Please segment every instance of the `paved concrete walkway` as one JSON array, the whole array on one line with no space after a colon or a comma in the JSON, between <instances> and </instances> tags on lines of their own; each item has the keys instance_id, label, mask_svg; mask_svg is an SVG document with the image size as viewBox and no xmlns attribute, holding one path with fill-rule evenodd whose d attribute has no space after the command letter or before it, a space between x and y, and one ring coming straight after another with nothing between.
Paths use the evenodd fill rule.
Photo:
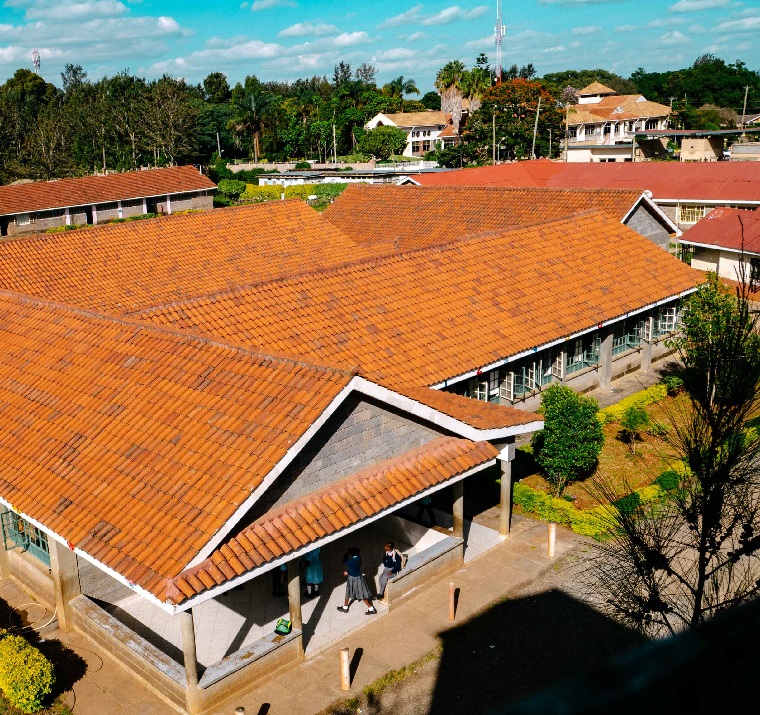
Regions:
<instances>
[{"instance_id":1,"label":"paved concrete walkway","mask_svg":"<svg viewBox=\"0 0 760 715\"><path fill-rule=\"evenodd\" d=\"M436 648L441 642L439 636L452 625L448 621L448 584L451 579L460 591L456 620L457 624L490 604L538 579L555 561L579 545L581 538L566 529L558 528L555 560L546 556L547 525L515 514L512 536L467 564L450 579L434 582L418 591L379 620L368 617L368 625L299 665L282 672L264 684L219 710L213 715L231 715L239 705L245 707L247 715L313 715L342 698L352 696L385 673L416 661ZM99 648L80 635L56 630L44 637L58 639L87 662L87 672L64 697L76 715L166 715L176 712L142 686ZM358 661L350 692L340 691L339 650L349 646L353 660ZM17 609L31 600L21 589L7 582L0 584L0 597ZM20 609L29 622L43 621L38 603Z\"/></svg>"},{"instance_id":2,"label":"paved concrete walkway","mask_svg":"<svg viewBox=\"0 0 760 715\"><path fill-rule=\"evenodd\" d=\"M599 404L600 408L606 408L635 393L659 383L664 375L673 370L678 364L673 357L656 362L649 371L643 372L639 370L616 379L609 388L597 388L585 394L596 399Z\"/></svg>"}]
</instances>

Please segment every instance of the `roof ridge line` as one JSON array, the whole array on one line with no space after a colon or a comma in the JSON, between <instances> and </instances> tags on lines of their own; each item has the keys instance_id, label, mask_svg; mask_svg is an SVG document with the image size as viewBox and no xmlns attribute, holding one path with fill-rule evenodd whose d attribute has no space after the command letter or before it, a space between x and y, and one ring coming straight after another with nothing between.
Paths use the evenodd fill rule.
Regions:
<instances>
[{"instance_id":1,"label":"roof ridge line","mask_svg":"<svg viewBox=\"0 0 760 715\"><path fill-rule=\"evenodd\" d=\"M271 204L286 204L301 203L306 206L306 202L297 197L244 204L233 206L221 207L210 210L199 209L155 216L151 218L134 221L127 219L118 223L111 221L101 224L90 225L86 224L78 224L76 229L70 231L40 232L35 232L13 236L3 237L2 244L40 240L44 241L60 239L60 235L83 235L91 232L110 231L132 224L139 226L141 221L149 221L154 225L158 223L165 223L174 220L178 221L192 216L211 215L223 213L227 214L249 210L255 210ZM76 233L81 230L84 233Z\"/></svg>"},{"instance_id":2,"label":"roof ridge line","mask_svg":"<svg viewBox=\"0 0 760 715\"><path fill-rule=\"evenodd\" d=\"M468 190L503 192L532 191L554 192L607 193L632 193L638 191L638 188L609 187L611 188L577 187L543 186L465 186L453 185L407 185L398 188L415 191L426 190L431 191L444 189L461 191ZM380 184L354 184L358 190L381 190L388 188ZM467 167L463 170L487 169L491 167Z\"/></svg>"},{"instance_id":3,"label":"roof ridge line","mask_svg":"<svg viewBox=\"0 0 760 715\"><path fill-rule=\"evenodd\" d=\"M592 208L548 221L543 221L503 230L494 230L460 236L445 243L418 247L375 256L370 256L332 266L298 272L207 293L187 299L157 304L125 313L125 316L134 316L147 315L173 308L178 309L195 306L205 301L212 302L221 298L244 295L256 288L267 285L275 285L297 278L318 275L330 275L354 266L359 267L367 265L380 265L393 260L399 260L406 257L427 252L434 253L464 243L496 236L506 236L518 232L570 221L586 216L596 216L608 218L604 211Z\"/></svg>"},{"instance_id":4,"label":"roof ridge line","mask_svg":"<svg viewBox=\"0 0 760 715\"><path fill-rule=\"evenodd\" d=\"M145 322L135 318L101 313L68 304L15 292L0 288L0 296L6 296L23 303L62 310L77 316L99 319L114 324L118 324L164 335L170 335L224 349L229 349L252 357L292 364L352 377L358 374L359 366L347 368L313 362L297 356L284 353L259 351L242 344L228 342L202 334L193 333L167 325Z\"/></svg>"}]
</instances>

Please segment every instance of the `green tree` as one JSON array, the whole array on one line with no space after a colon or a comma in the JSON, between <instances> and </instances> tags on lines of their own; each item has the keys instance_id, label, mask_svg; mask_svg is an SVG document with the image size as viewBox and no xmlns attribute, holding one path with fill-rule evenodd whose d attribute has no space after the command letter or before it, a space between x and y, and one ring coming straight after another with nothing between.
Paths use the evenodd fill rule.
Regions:
<instances>
[{"instance_id":1,"label":"green tree","mask_svg":"<svg viewBox=\"0 0 760 715\"><path fill-rule=\"evenodd\" d=\"M441 98L441 110L452 115L452 121L455 131L459 131L462 115L462 79L465 72L465 66L460 60L449 62L436 73L435 87Z\"/></svg>"},{"instance_id":2,"label":"green tree","mask_svg":"<svg viewBox=\"0 0 760 715\"><path fill-rule=\"evenodd\" d=\"M214 104L220 104L228 102L231 97L231 90L226 76L221 72L213 72L206 76L203 81L203 97L205 101Z\"/></svg>"},{"instance_id":3,"label":"green tree","mask_svg":"<svg viewBox=\"0 0 760 715\"><path fill-rule=\"evenodd\" d=\"M392 155L402 151L407 141L407 133L396 127L382 126L365 132L359 139L357 143L357 147L360 152L364 154L373 156L377 159L386 160Z\"/></svg>"},{"instance_id":4,"label":"green tree","mask_svg":"<svg viewBox=\"0 0 760 715\"><path fill-rule=\"evenodd\" d=\"M426 109L435 110L441 110L441 98L439 94L435 91L431 91L424 94L421 99L422 104L424 105Z\"/></svg>"},{"instance_id":5,"label":"green tree","mask_svg":"<svg viewBox=\"0 0 760 715\"><path fill-rule=\"evenodd\" d=\"M601 69L591 70L570 70L544 75L542 79L552 90L559 92L568 84L581 89L594 82L598 82L610 88L619 94L635 94L643 90L637 83L633 75L629 80L614 73ZM648 100L653 98L647 96Z\"/></svg>"},{"instance_id":6,"label":"green tree","mask_svg":"<svg viewBox=\"0 0 760 715\"><path fill-rule=\"evenodd\" d=\"M237 137L250 136L252 140L252 150L254 162L258 162L261 151L261 136L267 120L276 101L275 97L269 92L255 76L247 76L243 86L239 82L233 90L231 102L233 109L233 116L227 126Z\"/></svg>"},{"instance_id":7,"label":"green tree","mask_svg":"<svg viewBox=\"0 0 760 715\"><path fill-rule=\"evenodd\" d=\"M404 94L415 94L419 96L420 92L413 79L407 79L402 76L399 76L383 86L382 91L389 96L400 101L400 111L404 113Z\"/></svg>"},{"instance_id":8,"label":"green tree","mask_svg":"<svg viewBox=\"0 0 760 715\"><path fill-rule=\"evenodd\" d=\"M463 74L461 81L461 89L463 97L469 101L469 111L474 112L478 110L485 92L491 87L491 77L490 72L487 68L476 66Z\"/></svg>"},{"instance_id":9,"label":"green tree","mask_svg":"<svg viewBox=\"0 0 760 715\"><path fill-rule=\"evenodd\" d=\"M632 454L636 454L636 442L641 439L641 431L648 426L650 422L648 414L644 408L640 407L630 406L623 414L620 422L622 429L622 437L629 444Z\"/></svg>"},{"instance_id":10,"label":"green tree","mask_svg":"<svg viewBox=\"0 0 760 715\"><path fill-rule=\"evenodd\" d=\"M605 612L654 637L695 627L720 612L760 595L760 480L758 472L760 442L750 420L760 407L760 341L758 315L750 310L748 280L734 294L722 286L714 274L685 303L679 336L672 342L685 366L684 377L690 400L689 408L672 413L667 440L680 458L675 471L681 476L678 488L664 494L658 504L616 511L610 525L610 538L597 547L590 583ZM614 502L618 494L602 481L597 485L599 496Z\"/></svg>"},{"instance_id":11,"label":"green tree","mask_svg":"<svg viewBox=\"0 0 760 715\"><path fill-rule=\"evenodd\" d=\"M591 473L596 466L604 440L602 425L597 417L598 403L592 398L577 394L572 388L552 383L542 394L540 411L544 419L544 429L533 437L533 449L535 458L546 478L552 485L557 496L561 496L568 483L579 479Z\"/></svg>"}]
</instances>

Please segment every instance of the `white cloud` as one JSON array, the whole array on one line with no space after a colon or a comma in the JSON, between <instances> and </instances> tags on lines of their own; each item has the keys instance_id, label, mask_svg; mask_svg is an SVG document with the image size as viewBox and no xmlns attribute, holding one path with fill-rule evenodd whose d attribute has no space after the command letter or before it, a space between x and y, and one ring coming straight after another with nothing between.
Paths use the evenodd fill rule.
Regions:
<instances>
[{"instance_id":1,"label":"white cloud","mask_svg":"<svg viewBox=\"0 0 760 715\"><path fill-rule=\"evenodd\" d=\"M652 20L645 25L646 28L656 28L676 26L682 25L685 21L685 18L676 17L670 18L656 18Z\"/></svg>"},{"instance_id":2,"label":"white cloud","mask_svg":"<svg viewBox=\"0 0 760 715\"><path fill-rule=\"evenodd\" d=\"M437 13L423 19L420 23L425 26L436 25L440 25L467 20L475 19L482 16L489 11L489 7L484 5L467 10L455 5L444 9Z\"/></svg>"},{"instance_id":3,"label":"white cloud","mask_svg":"<svg viewBox=\"0 0 760 715\"><path fill-rule=\"evenodd\" d=\"M686 13L728 7L732 2L732 0L680 0L668 8L673 12Z\"/></svg>"},{"instance_id":4,"label":"white cloud","mask_svg":"<svg viewBox=\"0 0 760 715\"><path fill-rule=\"evenodd\" d=\"M278 33L278 37L324 36L325 35L335 34L339 31L336 26L316 21L305 21L294 24Z\"/></svg>"},{"instance_id":5,"label":"white cloud","mask_svg":"<svg viewBox=\"0 0 760 715\"><path fill-rule=\"evenodd\" d=\"M542 50L543 53L551 54L554 53L565 52L567 48L563 45L559 44L561 45L556 45L548 47Z\"/></svg>"},{"instance_id":6,"label":"white cloud","mask_svg":"<svg viewBox=\"0 0 760 715\"><path fill-rule=\"evenodd\" d=\"M741 33L746 32L754 32L760 30L760 14L752 16L747 16L737 19L724 21L718 24L714 31L721 32L737 32Z\"/></svg>"},{"instance_id":7,"label":"white cloud","mask_svg":"<svg viewBox=\"0 0 760 715\"><path fill-rule=\"evenodd\" d=\"M411 59L417 56L418 52L416 50L405 48L395 48L378 52L376 56L379 61L386 61L384 62Z\"/></svg>"},{"instance_id":8,"label":"white cloud","mask_svg":"<svg viewBox=\"0 0 760 715\"><path fill-rule=\"evenodd\" d=\"M617 2L621 2L624 0L539 0L540 4L556 4L566 6L575 6L599 4L605 4Z\"/></svg>"},{"instance_id":9,"label":"white cloud","mask_svg":"<svg viewBox=\"0 0 760 715\"><path fill-rule=\"evenodd\" d=\"M689 41L687 37L679 31L675 31L669 32L662 35L656 40L656 45L665 47L681 45Z\"/></svg>"},{"instance_id":10,"label":"white cloud","mask_svg":"<svg viewBox=\"0 0 760 715\"><path fill-rule=\"evenodd\" d=\"M67 1L59 2L55 0L8 0L4 6L24 9L24 16L26 20L61 21L90 20L96 18L118 17L128 13L128 8L121 2L117 0L93 0Z\"/></svg>"},{"instance_id":11,"label":"white cloud","mask_svg":"<svg viewBox=\"0 0 760 715\"><path fill-rule=\"evenodd\" d=\"M252 12L256 12L279 7L295 7L298 5L292 0L256 0L252 3L251 10Z\"/></svg>"},{"instance_id":12,"label":"white cloud","mask_svg":"<svg viewBox=\"0 0 760 715\"><path fill-rule=\"evenodd\" d=\"M594 25L588 26L576 27L572 29L572 34L577 36L588 35L596 33L601 31L601 27Z\"/></svg>"},{"instance_id":13,"label":"white cloud","mask_svg":"<svg viewBox=\"0 0 760 715\"><path fill-rule=\"evenodd\" d=\"M485 37L478 39L465 42L462 48L467 51L476 50L482 50L493 46L494 40L493 33Z\"/></svg>"},{"instance_id":14,"label":"white cloud","mask_svg":"<svg viewBox=\"0 0 760 715\"><path fill-rule=\"evenodd\" d=\"M630 32L634 31L638 29L638 25L619 25L614 28L614 32Z\"/></svg>"},{"instance_id":15,"label":"white cloud","mask_svg":"<svg viewBox=\"0 0 760 715\"><path fill-rule=\"evenodd\" d=\"M424 6L422 4L418 4L409 10L388 19L380 23L376 28L381 29L402 26L412 23L418 23L422 18L422 11Z\"/></svg>"},{"instance_id":16,"label":"white cloud","mask_svg":"<svg viewBox=\"0 0 760 715\"><path fill-rule=\"evenodd\" d=\"M424 32L419 31L411 34L407 36L402 38L409 42L414 42L422 40L427 38L429 36Z\"/></svg>"},{"instance_id":17,"label":"white cloud","mask_svg":"<svg viewBox=\"0 0 760 715\"><path fill-rule=\"evenodd\" d=\"M340 34L332 40L336 47L346 47L364 44L370 40L369 34L364 31L357 31L353 32L345 32Z\"/></svg>"}]
</instances>

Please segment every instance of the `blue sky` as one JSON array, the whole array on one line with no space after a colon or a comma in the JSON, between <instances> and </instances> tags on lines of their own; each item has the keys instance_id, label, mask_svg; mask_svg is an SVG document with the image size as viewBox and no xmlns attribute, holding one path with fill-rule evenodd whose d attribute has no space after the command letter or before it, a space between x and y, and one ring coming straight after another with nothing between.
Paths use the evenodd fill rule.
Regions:
<instances>
[{"instance_id":1,"label":"blue sky","mask_svg":"<svg viewBox=\"0 0 760 715\"><path fill-rule=\"evenodd\" d=\"M212 71L223 71L233 83L252 73L263 79L289 80L315 74L331 75L334 65L343 59L354 67L365 61L376 66L380 83L399 75L415 79L421 91L432 89L436 70L450 59L461 59L471 65L480 51L494 57L493 31L496 1L469 0L360 2L343 0L254 0L247 2L219 0L4 0L0 12L0 78L3 82L18 67L31 67L31 51L40 50L43 77L60 85L60 72L66 63L81 64L93 79L125 69L150 77L168 73L195 83ZM504 65L533 63L540 74L562 70L600 67L627 76L639 66L654 72L688 66L701 54L709 51L731 62L740 57L753 69L760 69L760 8L756 1L721 0L503 0L507 33L504 44Z\"/></svg>"}]
</instances>

